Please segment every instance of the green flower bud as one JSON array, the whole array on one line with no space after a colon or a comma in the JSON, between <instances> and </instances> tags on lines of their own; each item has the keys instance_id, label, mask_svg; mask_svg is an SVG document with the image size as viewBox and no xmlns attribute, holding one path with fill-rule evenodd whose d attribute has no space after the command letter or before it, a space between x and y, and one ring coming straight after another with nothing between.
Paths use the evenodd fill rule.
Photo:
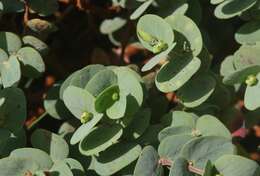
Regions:
<instances>
[{"instance_id":1,"label":"green flower bud","mask_svg":"<svg viewBox=\"0 0 260 176\"><path fill-rule=\"evenodd\" d=\"M166 50L168 48L168 44L163 42L164 41L160 41L155 45L153 47L153 53L155 53L155 54Z\"/></svg>"},{"instance_id":2,"label":"green flower bud","mask_svg":"<svg viewBox=\"0 0 260 176\"><path fill-rule=\"evenodd\" d=\"M166 50L168 48L168 44L160 40L159 40L155 37L147 33L142 30L139 30L138 33L139 37L144 41L148 43L151 47L153 47L152 53L153 52L155 54Z\"/></svg>"},{"instance_id":3,"label":"green flower bud","mask_svg":"<svg viewBox=\"0 0 260 176\"><path fill-rule=\"evenodd\" d=\"M116 101L119 100L119 95L116 91L114 94L113 92L112 99L112 100Z\"/></svg>"},{"instance_id":4,"label":"green flower bud","mask_svg":"<svg viewBox=\"0 0 260 176\"><path fill-rule=\"evenodd\" d=\"M84 112L81 116L81 118L80 119L82 124L84 124L88 122L93 118L93 114L90 112Z\"/></svg>"},{"instance_id":5,"label":"green flower bud","mask_svg":"<svg viewBox=\"0 0 260 176\"><path fill-rule=\"evenodd\" d=\"M255 75L249 75L246 80L245 83L249 86L254 86L258 81Z\"/></svg>"},{"instance_id":6,"label":"green flower bud","mask_svg":"<svg viewBox=\"0 0 260 176\"><path fill-rule=\"evenodd\" d=\"M153 41L153 40L156 38L151 35L147 33L142 30L138 30L138 34L140 38L144 41L149 43Z\"/></svg>"}]
</instances>

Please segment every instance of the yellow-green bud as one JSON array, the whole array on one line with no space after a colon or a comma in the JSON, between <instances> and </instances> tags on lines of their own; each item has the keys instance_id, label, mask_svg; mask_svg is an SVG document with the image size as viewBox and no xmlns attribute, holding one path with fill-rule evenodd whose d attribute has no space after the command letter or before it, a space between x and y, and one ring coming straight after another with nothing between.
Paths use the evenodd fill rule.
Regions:
<instances>
[{"instance_id":1,"label":"yellow-green bud","mask_svg":"<svg viewBox=\"0 0 260 176\"><path fill-rule=\"evenodd\" d=\"M116 101L119 100L119 95L116 91L114 94L113 92L112 99L112 100Z\"/></svg>"},{"instance_id":2,"label":"yellow-green bud","mask_svg":"<svg viewBox=\"0 0 260 176\"><path fill-rule=\"evenodd\" d=\"M255 75L249 75L246 80L245 83L249 86L254 86L258 81Z\"/></svg>"},{"instance_id":3,"label":"yellow-green bud","mask_svg":"<svg viewBox=\"0 0 260 176\"><path fill-rule=\"evenodd\" d=\"M82 124L84 124L91 120L93 118L93 114L90 112L83 112L83 114L82 114L80 119Z\"/></svg>"},{"instance_id":4,"label":"yellow-green bud","mask_svg":"<svg viewBox=\"0 0 260 176\"><path fill-rule=\"evenodd\" d=\"M149 43L153 41L153 40L156 38L151 35L147 33L142 30L138 30L138 34L140 38L144 41Z\"/></svg>"}]
</instances>

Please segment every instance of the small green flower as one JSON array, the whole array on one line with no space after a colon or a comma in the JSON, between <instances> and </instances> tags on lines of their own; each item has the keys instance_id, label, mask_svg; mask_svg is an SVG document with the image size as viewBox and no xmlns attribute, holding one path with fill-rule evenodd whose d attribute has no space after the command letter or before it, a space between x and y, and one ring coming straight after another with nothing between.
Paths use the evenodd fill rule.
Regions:
<instances>
[{"instance_id":1,"label":"small green flower","mask_svg":"<svg viewBox=\"0 0 260 176\"><path fill-rule=\"evenodd\" d=\"M152 48L153 46L153 53L155 53L155 54L166 50L168 48L168 44L164 42L161 40L159 40L155 37L147 33L142 30L139 30L138 33L139 37L144 41L148 43Z\"/></svg>"},{"instance_id":2,"label":"small green flower","mask_svg":"<svg viewBox=\"0 0 260 176\"><path fill-rule=\"evenodd\" d=\"M138 34L140 38L144 41L149 43L153 41L154 41L155 37L154 37L151 35L147 33L142 30L138 30Z\"/></svg>"},{"instance_id":3,"label":"small green flower","mask_svg":"<svg viewBox=\"0 0 260 176\"><path fill-rule=\"evenodd\" d=\"M80 119L82 124L84 124L88 122L93 118L93 114L90 112L84 112L81 116L81 118Z\"/></svg>"},{"instance_id":4,"label":"small green flower","mask_svg":"<svg viewBox=\"0 0 260 176\"><path fill-rule=\"evenodd\" d=\"M245 83L249 86L254 86L258 81L255 75L249 75L246 80Z\"/></svg>"},{"instance_id":5,"label":"small green flower","mask_svg":"<svg viewBox=\"0 0 260 176\"><path fill-rule=\"evenodd\" d=\"M166 50L168 48L168 44L163 42L164 41L160 41L155 45L153 47L153 53L155 53L155 54Z\"/></svg>"}]
</instances>

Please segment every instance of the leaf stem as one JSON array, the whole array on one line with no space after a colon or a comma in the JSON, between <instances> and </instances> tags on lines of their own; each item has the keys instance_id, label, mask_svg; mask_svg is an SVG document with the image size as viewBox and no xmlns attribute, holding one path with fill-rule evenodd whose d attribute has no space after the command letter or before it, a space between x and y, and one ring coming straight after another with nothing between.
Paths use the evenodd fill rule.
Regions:
<instances>
[{"instance_id":1,"label":"leaf stem","mask_svg":"<svg viewBox=\"0 0 260 176\"><path fill-rule=\"evenodd\" d=\"M32 78L28 80L24 86L25 89L28 89L31 85L34 79L33 80Z\"/></svg>"},{"instance_id":2,"label":"leaf stem","mask_svg":"<svg viewBox=\"0 0 260 176\"><path fill-rule=\"evenodd\" d=\"M25 0L24 3L25 3L24 6L25 10L24 11L23 21L25 26L27 26L27 24L29 20L29 6L27 0Z\"/></svg>"},{"instance_id":3,"label":"leaf stem","mask_svg":"<svg viewBox=\"0 0 260 176\"><path fill-rule=\"evenodd\" d=\"M27 129L30 130L39 122L48 114L46 110L43 114L42 114L35 120L30 124L27 126Z\"/></svg>"},{"instance_id":4,"label":"leaf stem","mask_svg":"<svg viewBox=\"0 0 260 176\"><path fill-rule=\"evenodd\" d=\"M189 164L188 166L188 170L193 173L200 175L203 175L204 173L204 171Z\"/></svg>"},{"instance_id":5,"label":"leaf stem","mask_svg":"<svg viewBox=\"0 0 260 176\"><path fill-rule=\"evenodd\" d=\"M204 170L202 170L193 166L194 165L190 162L188 165L188 170L193 173L200 175L203 175L204 174ZM165 158L160 158L158 162L160 164L163 166L167 166L171 167L173 165L173 161L170 160Z\"/></svg>"}]
</instances>

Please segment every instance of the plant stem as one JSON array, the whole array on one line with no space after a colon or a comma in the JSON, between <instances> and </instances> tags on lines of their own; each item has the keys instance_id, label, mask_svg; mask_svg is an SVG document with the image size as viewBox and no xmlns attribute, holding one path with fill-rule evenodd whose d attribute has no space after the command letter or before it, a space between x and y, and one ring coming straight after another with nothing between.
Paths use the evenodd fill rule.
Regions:
<instances>
[{"instance_id":1,"label":"plant stem","mask_svg":"<svg viewBox=\"0 0 260 176\"><path fill-rule=\"evenodd\" d=\"M29 79L24 86L25 89L28 89L31 85L34 79Z\"/></svg>"},{"instance_id":2,"label":"plant stem","mask_svg":"<svg viewBox=\"0 0 260 176\"><path fill-rule=\"evenodd\" d=\"M191 165L188 165L188 170L193 173L200 175L203 175L204 171L195 167Z\"/></svg>"},{"instance_id":3,"label":"plant stem","mask_svg":"<svg viewBox=\"0 0 260 176\"><path fill-rule=\"evenodd\" d=\"M163 166L170 166L174 163L172 161L164 158L160 158L158 162L160 164Z\"/></svg>"},{"instance_id":4,"label":"plant stem","mask_svg":"<svg viewBox=\"0 0 260 176\"><path fill-rule=\"evenodd\" d=\"M192 163L189 163L188 166L188 170L193 173L200 175L203 175L204 174L204 170L202 170L193 166ZM167 166L171 167L173 165L173 161L169 160L170 159L160 158L158 162L160 164L163 166Z\"/></svg>"},{"instance_id":5,"label":"plant stem","mask_svg":"<svg viewBox=\"0 0 260 176\"><path fill-rule=\"evenodd\" d=\"M40 121L48 114L46 110L43 114L42 114L34 121L29 125L27 127L28 130L30 130Z\"/></svg>"}]
</instances>

